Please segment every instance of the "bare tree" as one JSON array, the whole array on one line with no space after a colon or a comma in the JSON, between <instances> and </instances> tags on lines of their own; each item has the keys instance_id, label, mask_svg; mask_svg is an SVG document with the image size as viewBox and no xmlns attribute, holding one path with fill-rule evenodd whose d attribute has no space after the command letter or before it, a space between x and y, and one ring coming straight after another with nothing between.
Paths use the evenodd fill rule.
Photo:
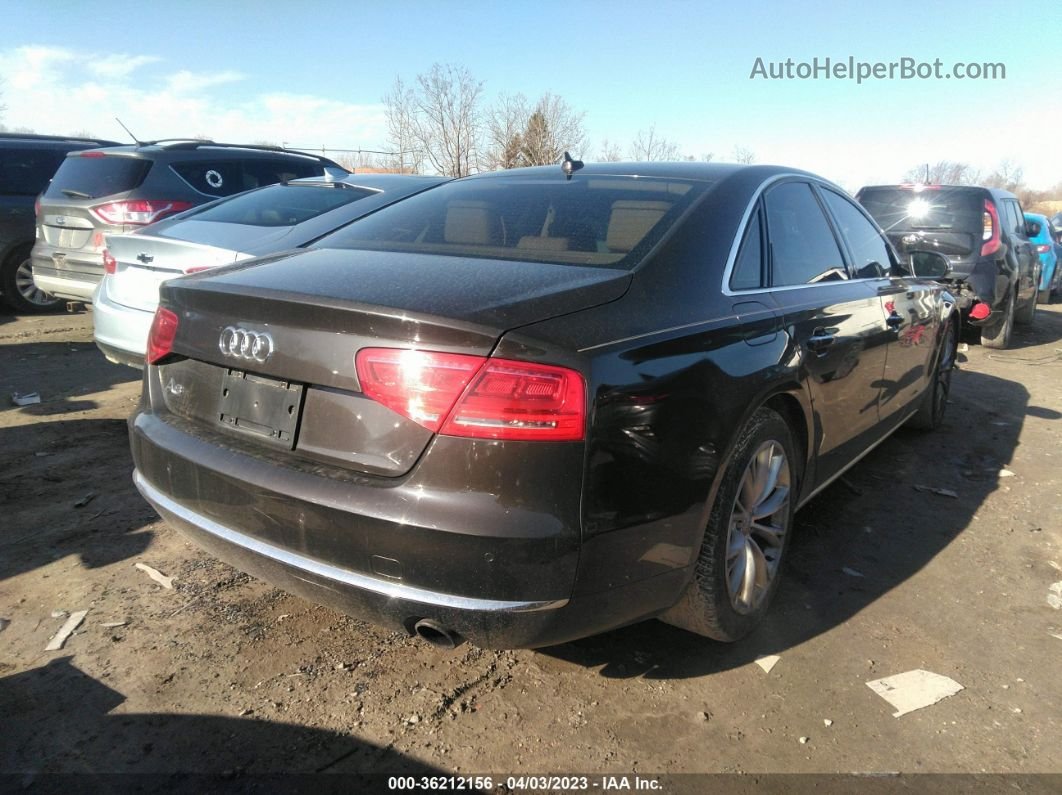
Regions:
<instances>
[{"instance_id":1,"label":"bare tree","mask_svg":"<svg viewBox=\"0 0 1062 795\"><path fill-rule=\"evenodd\" d=\"M484 164L486 168L490 170L515 168L523 165L521 161L521 151L523 147L523 135L530 113L526 97L522 94L510 95L502 94L488 112L486 125L487 149Z\"/></svg>"},{"instance_id":2,"label":"bare tree","mask_svg":"<svg viewBox=\"0 0 1062 795\"><path fill-rule=\"evenodd\" d=\"M1024 187L1024 181L1023 168L1009 159L1004 159L998 166L983 182L984 186L999 188L1016 193Z\"/></svg>"},{"instance_id":3,"label":"bare tree","mask_svg":"<svg viewBox=\"0 0 1062 795\"><path fill-rule=\"evenodd\" d=\"M619 145L609 141L608 139L604 139L601 144L597 160L603 162L617 162L623 159Z\"/></svg>"},{"instance_id":4,"label":"bare tree","mask_svg":"<svg viewBox=\"0 0 1062 795\"><path fill-rule=\"evenodd\" d=\"M489 113L487 125L489 144L486 161L490 168L510 168L518 166L548 165L558 162L566 150L580 155L587 145L582 124L585 114L576 112L560 97L546 92L532 107L522 94L501 96Z\"/></svg>"},{"instance_id":5,"label":"bare tree","mask_svg":"<svg viewBox=\"0 0 1062 795\"><path fill-rule=\"evenodd\" d=\"M680 148L676 143L656 134L655 125L651 125L648 129L639 130L630 148L631 157L635 160L647 161L678 160L681 156Z\"/></svg>"},{"instance_id":6,"label":"bare tree","mask_svg":"<svg viewBox=\"0 0 1062 795\"><path fill-rule=\"evenodd\" d=\"M915 183L953 185L966 185L979 183L979 172L969 164L956 161L942 160L932 164L925 164L916 166L908 170L902 177L902 182Z\"/></svg>"},{"instance_id":7,"label":"bare tree","mask_svg":"<svg viewBox=\"0 0 1062 795\"><path fill-rule=\"evenodd\" d=\"M416 76L417 86L412 95L414 139L433 169L443 175L454 177L466 176L478 168L477 146L481 128L480 98L483 84L475 79L466 67L452 64L434 64L430 72Z\"/></svg>"},{"instance_id":8,"label":"bare tree","mask_svg":"<svg viewBox=\"0 0 1062 795\"><path fill-rule=\"evenodd\" d=\"M739 145L735 145L732 155L733 162L740 164L751 164L756 162L756 156L753 151L745 147Z\"/></svg>"},{"instance_id":9,"label":"bare tree","mask_svg":"<svg viewBox=\"0 0 1062 795\"><path fill-rule=\"evenodd\" d=\"M424 158L416 136L416 102L413 90L405 86L400 77L396 77L391 90L383 99L385 105L389 145L396 153L388 164L392 170L402 173L419 173L423 170Z\"/></svg>"}]
</instances>

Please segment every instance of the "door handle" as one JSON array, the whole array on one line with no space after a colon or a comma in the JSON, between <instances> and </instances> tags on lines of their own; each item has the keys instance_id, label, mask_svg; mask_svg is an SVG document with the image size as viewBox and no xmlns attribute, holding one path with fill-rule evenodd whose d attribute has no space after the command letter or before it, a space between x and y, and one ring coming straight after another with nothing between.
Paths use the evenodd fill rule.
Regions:
<instances>
[{"instance_id":1,"label":"door handle","mask_svg":"<svg viewBox=\"0 0 1062 795\"><path fill-rule=\"evenodd\" d=\"M821 328L816 328L806 342L806 347L813 352L822 352L832 345L834 341L836 332L834 331Z\"/></svg>"}]
</instances>

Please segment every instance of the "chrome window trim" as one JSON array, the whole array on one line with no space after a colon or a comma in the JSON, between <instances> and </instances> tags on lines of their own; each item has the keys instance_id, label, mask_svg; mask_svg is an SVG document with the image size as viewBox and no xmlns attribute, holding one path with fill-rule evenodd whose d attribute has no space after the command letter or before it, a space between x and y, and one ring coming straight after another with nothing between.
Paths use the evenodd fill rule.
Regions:
<instances>
[{"instance_id":1,"label":"chrome window trim","mask_svg":"<svg viewBox=\"0 0 1062 795\"><path fill-rule=\"evenodd\" d=\"M173 517L239 548L296 570L305 572L344 585L385 597L462 610L493 612L531 612L562 608L568 603L568 599L544 601L504 601L454 595L378 579L337 567L274 545L227 527L178 503L152 485L138 470L134 470L133 480L140 493L164 518Z\"/></svg>"},{"instance_id":2,"label":"chrome window trim","mask_svg":"<svg viewBox=\"0 0 1062 795\"><path fill-rule=\"evenodd\" d=\"M835 184L817 176L799 173L775 174L760 184L748 203L731 246L725 267L721 286L722 294L728 297L737 297L811 288L821 288L880 280L887 277L873 277L851 278L842 281L820 282L795 285L772 286L734 290L730 289L730 281L740 245L743 240L750 219L756 205L765 191L774 184L781 181L794 179L803 181L835 191L844 196L847 192ZM832 225L833 221L831 217L825 214L824 218ZM842 249L841 254L846 254Z\"/></svg>"}]
</instances>

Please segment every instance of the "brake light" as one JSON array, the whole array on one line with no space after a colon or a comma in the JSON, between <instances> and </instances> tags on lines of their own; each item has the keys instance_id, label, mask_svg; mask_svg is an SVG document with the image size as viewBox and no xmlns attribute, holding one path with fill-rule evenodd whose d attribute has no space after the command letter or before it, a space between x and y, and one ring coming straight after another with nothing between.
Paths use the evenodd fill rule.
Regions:
<instances>
[{"instance_id":1,"label":"brake light","mask_svg":"<svg viewBox=\"0 0 1062 795\"><path fill-rule=\"evenodd\" d=\"M105 157L105 153L98 151L89 150L81 152L80 156L87 158L101 158Z\"/></svg>"},{"instance_id":2,"label":"brake light","mask_svg":"<svg viewBox=\"0 0 1062 795\"><path fill-rule=\"evenodd\" d=\"M117 260L110 254L109 250L104 249L102 253L102 257L105 274L112 275L116 273L117 265Z\"/></svg>"},{"instance_id":3,"label":"brake light","mask_svg":"<svg viewBox=\"0 0 1062 795\"><path fill-rule=\"evenodd\" d=\"M39 195L35 198L34 209L35 216L39 217L40 213L41 201L41 196Z\"/></svg>"},{"instance_id":4,"label":"brake light","mask_svg":"<svg viewBox=\"0 0 1062 795\"><path fill-rule=\"evenodd\" d=\"M191 274L200 272L211 269L214 266L191 266L184 269L183 272L185 274Z\"/></svg>"},{"instance_id":5,"label":"brake light","mask_svg":"<svg viewBox=\"0 0 1062 795\"><path fill-rule=\"evenodd\" d=\"M191 202L160 200L128 200L111 202L92 208L92 212L105 223L112 225L140 225L149 224L165 216L180 212L193 206Z\"/></svg>"},{"instance_id":6,"label":"brake light","mask_svg":"<svg viewBox=\"0 0 1062 795\"><path fill-rule=\"evenodd\" d=\"M154 364L169 354L172 350L172 345L175 338L178 326L178 316L169 309L159 307L156 312L149 332L147 346L146 359L149 364Z\"/></svg>"},{"instance_id":7,"label":"brake light","mask_svg":"<svg viewBox=\"0 0 1062 795\"><path fill-rule=\"evenodd\" d=\"M981 256L986 256L996 253L1000 247L1000 225L998 212L993 202L989 200L984 200L983 227L983 243L981 252Z\"/></svg>"},{"instance_id":8,"label":"brake light","mask_svg":"<svg viewBox=\"0 0 1062 795\"><path fill-rule=\"evenodd\" d=\"M366 395L434 432L454 436L506 440L536 440L567 441L582 440L585 435L585 388L581 374L568 368L513 360L434 352L376 348L366 348L356 354L356 364L359 380Z\"/></svg>"},{"instance_id":9,"label":"brake light","mask_svg":"<svg viewBox=\"0 0 1062 795\"><path fill-rule=\"evenodd\" d=\"M1042 244L1036 246L1037 253L1048 253L1051 249L1051 245Z\"/></svg>"}]
</instances>

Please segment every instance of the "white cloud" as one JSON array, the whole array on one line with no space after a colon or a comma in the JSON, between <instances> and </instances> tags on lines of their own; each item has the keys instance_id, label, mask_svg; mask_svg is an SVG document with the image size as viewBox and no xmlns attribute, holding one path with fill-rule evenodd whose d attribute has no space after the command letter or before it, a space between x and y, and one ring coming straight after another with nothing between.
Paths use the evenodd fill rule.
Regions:
<instances>
[{"instance_id":1,"label":"white cloud","mask_svg":"<svg viewBox=\"0 0 1062 795\"><path fill-rule=\"evenodd\" d=\"M87 51L31 46L0 51L0 89L6 110L1 120L9 127L29 127L40 133L59 134L87 131L96 136L127 140L114 118L119 116L141 140L207 135L219 141L238 142L268 141L313 147L381 148L386 128L382 106L377 102L358 104L310 94L269 92L267 85L256 91L252 77L234 71L202 72L167 70L159 57L149 54L122 54L103 56ZM240 82L236 92L231 84Z\"/></svg>"}]
</instances>

